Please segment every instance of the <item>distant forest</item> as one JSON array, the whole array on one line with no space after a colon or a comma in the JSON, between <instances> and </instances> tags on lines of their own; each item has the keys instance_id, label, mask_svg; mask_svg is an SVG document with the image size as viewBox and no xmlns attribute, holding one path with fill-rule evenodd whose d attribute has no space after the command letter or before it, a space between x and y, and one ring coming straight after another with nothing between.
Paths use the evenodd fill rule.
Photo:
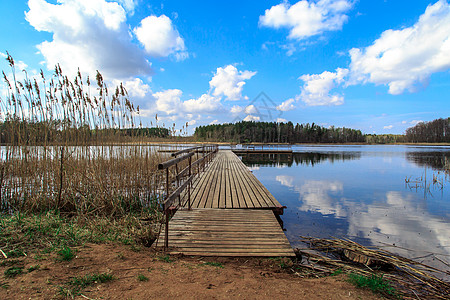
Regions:
<instances>
[{"instance_id":1,"label":"distant forest","mask_svg":"<svg viewBox=\"0 0 450 300\"><path fill-rule=\"evenodd\" d=\"M68 137L71 143L81 142L94 143L100 139L104 140L105 136L110 142L114 142L116 139L125 138L143 137L148 138L166 138L170 137L170 133L169 129L160 127L142 128L126 128L90 129L88 125L77 128L69 127L65 130L61 121L57 120L49 122L30 122L19 120L9 120L0 123L0 143L3 144L11 143L15 144L19 143L19 140L28 145L50 143L59 143L64 140L63 136Z\"/></svg>"},{"instance_id":2,"label":"distant forest","mask_svg":"<svg viewBox=\"0 0 450 300\"><path fill-rule=\"evenodd\" d=\"M194 135L198 140L244 143L254 142L265 143L333 143L366 142L364 134L359 130L347 128L337 128L333 127L327 128L318 125L314 123L300 124L295 125L291 122L284 123L266 122L241 121L233 124L229 123L200 126L196 128Z\"/></svg>"},{"instance_id":3,"label":"distant forest","mask_svg":"<svg viewBox=\"0 0 450 300\"><path fill-rule=\"evenodd\" d=\"M440 143L444 142L446 143L450 143L450 118L444 119L440 118L429 122L420 122L415 126L407 129L405 133L405 137L408 142L416 143L420 142L431 143Z\"/></svg>"},{"instance_id":4,"label":"distant forest","mask_svg":"<svg viewBox=\"0 0 450 300\"><path fill-rule=\"evenodd\" d=\"M216 124L196 127L193 137L184 137L184 141L219 142L250 143L356 143L381 144L402 143L450 143L450 118L444 119L440 118L429 122L421 122L414 126L407 129L404 135L384 134L365 134L358 130L342 127L332 127L325 128L314 123L300 124L295 125L291 122L284 123L243 121L235 123ZM56 143L63 141L63 136L70 136L69 140L75 143L82 141L95 144L99 139L113 142L129 138L140 137L152 139L168 139L173 138L173 131L163 127L108 129L90 129L87 125L77 128L69 127L63 131L63 124L57 120L50 122L30 122L19 120L0 121L0 144L17 143L19 139L29 144Z\"/></svg>"},{"instance_id":5,"label":"distant forest","mask_svg":"<svg viewBox=\"0 0 450 300\"><path fill-rule=\"evenodd\" d=\"M216 124L197 127L194 134L195 139L201 141L212 141L225 142L248 143L252 142L261 143L364 143L377 144L400 143L408 142L413 143L450 143L450 118L444 119L440 118L429 122L421 122L414 126L407 129L404 135L384 134L379 135L373 134L364 134L359 130L349 128L332 126L327 128L318 125L314 123L300 124L295 125L291 122L284 123L243 121L235 123Z\"/></svg>"}]
</instances>

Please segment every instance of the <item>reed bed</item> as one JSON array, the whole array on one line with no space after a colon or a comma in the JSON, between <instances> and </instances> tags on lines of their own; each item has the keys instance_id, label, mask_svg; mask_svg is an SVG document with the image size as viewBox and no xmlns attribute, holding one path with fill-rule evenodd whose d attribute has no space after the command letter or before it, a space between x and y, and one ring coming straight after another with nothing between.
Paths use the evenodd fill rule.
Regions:
<instances>
[{"instance_id":1,"label":"reed bed","mask_svg":"<svg viewBox=\"0 0 450 300\"><path fill-rule=\"evenodd\" d=\"M402 257L385 250L376 248L370 249L350 240L344 239L328 239L320 238L302 237L303 241L310 246L308 249L298 249L295 251L304 258L304 262L302 266L313 271L314 274L321 273L325 275L329 275L336 274L337 271L352 274L358 274L366 277L375 276L386 279L395 289L395 293L383 295L391 298L414 299L450 299L450 283L440 279L446 276L450 275L450 271L443 271L407 258Z\"/></svg>"},{"instance_id":2,"label":"reed bed","mask_svg":"<svg viewBox=\"0 0 450 300\"><path fill-rule=\"evenodd\" d=\"M0 207L3 212L39 212L54 210L71 215L97 215L119 217L134 212L150 211L147 208L157 208L161 192L162 177L157 171L157 166L164 157L144 144L144 137L138 135L141 124L135 124L139 116L139 107L134 107L125 88L121 83L110 93L101 74L97 72L94 84L89 77L83 78L79 71L72 82L62 71L58 64L51 79L47 79L42 71L37 78L29 78L25 70L18 76L13 58L8 54L7 60L11 68L8 75L3 71L3 79L6 86L6 96L0 96L0 130L1 136L0 159Z\"/></svg>"}]
</instances>

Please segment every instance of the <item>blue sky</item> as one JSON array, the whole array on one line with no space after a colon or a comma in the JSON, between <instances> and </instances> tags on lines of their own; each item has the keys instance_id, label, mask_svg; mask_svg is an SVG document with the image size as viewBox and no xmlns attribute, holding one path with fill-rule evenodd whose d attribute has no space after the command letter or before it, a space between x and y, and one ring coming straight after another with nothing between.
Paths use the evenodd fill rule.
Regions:
<instances>
[{"instance_id":1,"label":"blue sky","mask_svg":"<svg viewBox=\"0 0 450 300\"><path fill-rule=\"evenodd\" d=\"M31 75L42 69L49 74L57 62L69 76L79 68L86 75L101 71L110 86L124 81L133 102L140 107L143 126L154 124L156 113L160 124L181 126L188 121L191 134L195 126L241 120L296 122L361 129L364 133L399 133L421 121L450 116L450 5L447 0L435 1L362 0L242 1L156 1L130 0L111 1L99 0L30 0L26 1L1 1L0 6L2 32L0 42L2 56L8 51ZM8 70L6 63L2 58L1 69Z\"/></svg>"}]
</instances>

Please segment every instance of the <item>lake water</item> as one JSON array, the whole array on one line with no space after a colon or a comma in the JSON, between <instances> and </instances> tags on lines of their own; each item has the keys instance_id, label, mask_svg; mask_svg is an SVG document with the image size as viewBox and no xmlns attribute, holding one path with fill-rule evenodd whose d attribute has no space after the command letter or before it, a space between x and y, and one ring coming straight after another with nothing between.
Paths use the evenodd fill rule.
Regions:
<instances>
[{"instance_id":1,"label":"lake water","mask_svg":"<svg viewBox=\"0 0 450 300\"><path fill-rule=\"evenodd\" d=\"M449 170L450 162L450 147L376 146L293 146L291 149L296 153L291 156L285 155L242 156L242 160L251 169L253 173L269 190L281 204L287 206L282 217L287 236L293 247L305 247L300 241L300 236L349 238L366 246L375 246L446 269L449 268L438 260L450 261L450 177L444 170Z\"/></svg>"}]
</instances>

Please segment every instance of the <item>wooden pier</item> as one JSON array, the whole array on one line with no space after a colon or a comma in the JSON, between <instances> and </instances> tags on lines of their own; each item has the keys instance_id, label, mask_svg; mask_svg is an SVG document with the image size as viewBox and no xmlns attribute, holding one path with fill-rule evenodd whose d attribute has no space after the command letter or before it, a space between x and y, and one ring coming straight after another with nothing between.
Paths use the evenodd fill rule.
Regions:
<instances>
[{"instance_id":1,"label":"wooden pier","mask_svg":"<svg viewBox=\"0 0 450 300\"><path fill-rule=\"evenodd\" d=\"M181 206L168 224L168 244L170 253L182 253L186 255L223 256L295 256L293 251L278 221L276 216L283 213L283 207L231 150L220 150L205 171L194 181L191 193L191 210L187 210L188 204L186 200L182 201ZM164 245L165 239L165 230L162 231L158 240L158 245Z\"/></svg>"}]
</instances>

